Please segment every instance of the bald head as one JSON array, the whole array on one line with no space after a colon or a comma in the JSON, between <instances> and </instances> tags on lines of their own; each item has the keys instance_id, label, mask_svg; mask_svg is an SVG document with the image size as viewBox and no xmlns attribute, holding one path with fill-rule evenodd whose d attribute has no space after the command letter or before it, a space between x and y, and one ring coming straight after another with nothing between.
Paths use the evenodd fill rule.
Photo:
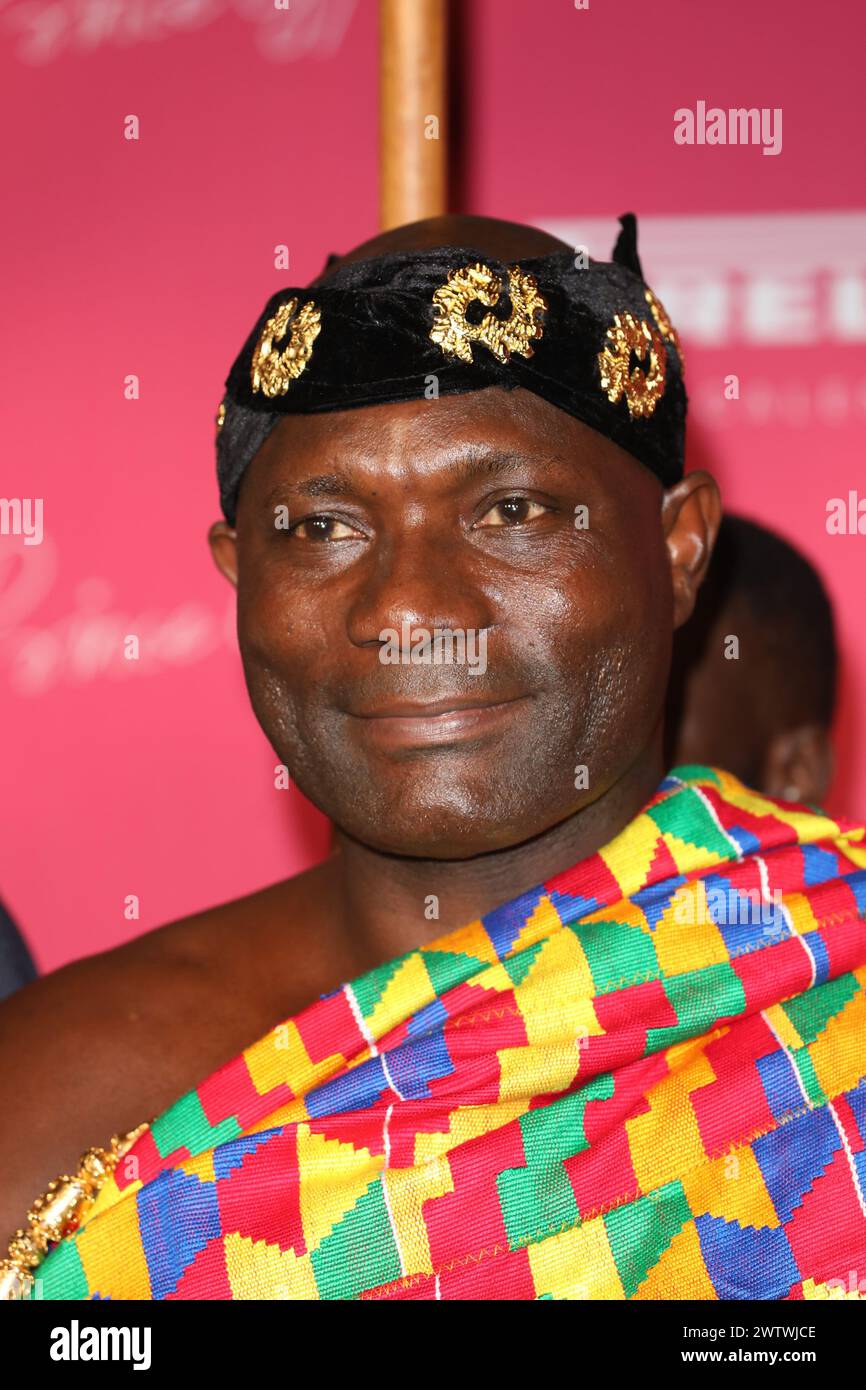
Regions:
<instances>
[{"instance_id":1,"label":"bald head","mask_svg":"<svg viewBox=\"0 0 866 1390\"><path fill-rule=\"evenodd\" d=\"M316 285L325 281L342 266L388 253L425 250L448 245L473 247L491 257L504 261L540 256L554 252L573 249L567 243L540 229L522 224L489 217L451 214L421 220L394 228L371 238L329 263L328 268L310 283Z\"/></svg>"}]
</instances>

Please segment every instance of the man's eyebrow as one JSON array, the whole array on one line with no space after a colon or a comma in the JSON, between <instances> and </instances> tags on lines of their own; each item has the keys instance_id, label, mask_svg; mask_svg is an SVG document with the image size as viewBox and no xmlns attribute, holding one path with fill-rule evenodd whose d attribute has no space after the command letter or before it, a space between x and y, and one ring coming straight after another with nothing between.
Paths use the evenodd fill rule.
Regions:
<instances>
[{"instance_id":1,"label":"man's eyebrow","mask_svg":"<svg viewBox=\"0 0 866 1390\"><path fill-rule=\"evenodd\" d=\"M296 482L280 482L270 489L265 499L265 506L278 502L287 495L298 495L311 498L349 495L357 490L355 485L346 473L331 473L312 476Z\"/></svg>"},{"instance_id":2,"label":"man's eyebrow","mask_svg":"<svg viewBox=\"0 0 866 1390\"><path fill-rule=\"evenodd\" d=\"M349 494L356 490L356 485L347 474L340 472L335 473L315 475L298 483L295 490L305 496L311 497L326 496L341 496Z\"/></svg>"},{"instance_id":3,"label":"man's eyebrow","mask_svg":"<svg viewBox=\"0 0 866 1390\"><path fill-rule=\"evenodd\" d=\"M472 448L462 448L451 457L445 460L445 469L452 481L461 484L481 475L496 477L519 469L533 462L532 456L516 451L492 450L488 445ZM363 483L353 479L346 473L339 471L311 476L292 483L282 482L270 490L265 500L266 507L277 503L287 495L292 495L312 498L350 496L363 489ZM544 461L558 463L562 461L547 455Z\"/></svg>"},{"instance_id":4,"label":"man's eyebrow","mask_svg":"<svg viewBox=\"0 0 866 1390\"><path fill-rule=\"evenodd\" d=\"M462 450L455 458L452 465L456 481L463 482L479 475L498 476L526 466L532 462L529 456L517 451L502 451L483 447L469 450Z\"/></svg>"}]
</instances>

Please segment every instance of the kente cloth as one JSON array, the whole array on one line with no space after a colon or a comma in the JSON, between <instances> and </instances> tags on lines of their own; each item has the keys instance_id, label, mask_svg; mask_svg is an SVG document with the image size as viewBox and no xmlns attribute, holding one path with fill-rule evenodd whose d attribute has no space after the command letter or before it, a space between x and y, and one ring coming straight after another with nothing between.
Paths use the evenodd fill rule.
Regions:
<instances>
[{"instance_id":1,"label":"kente cloth","mask_svg":"<svg viewBox=\"0 0 866 1390\"><path fill-rule=\"evenodd\" d=\"M254 456L285 414L313 414L497 388L529 390L617 444L652 471L667 488L683 477L687 402L680 341L664 307L644 279L638 254L636 217L629 213L620 218L622 228L609 263L566 249L508 264L473 246L448 246L388 253L336 266L322 282L276 290L262 309L230 369L217 418L216 451L221 504L225 518L234 526L241 482Z\"/></svg>"},{"instance_id":2,"label":"kente cloth","mask_svg":"<svg viewBox=\"0 0 866 1390\"><path fill-rule=\"evenodd\" d=\"M312 1002L176 1101L139 1137L75 1232L54 1247L38 1271L44 1299L801 1299L866 1297L866 828L754 792L722 769L690 766L672 769L639 814L601 850L460 929L395 958Z\"/></svg>"}]
</instances>

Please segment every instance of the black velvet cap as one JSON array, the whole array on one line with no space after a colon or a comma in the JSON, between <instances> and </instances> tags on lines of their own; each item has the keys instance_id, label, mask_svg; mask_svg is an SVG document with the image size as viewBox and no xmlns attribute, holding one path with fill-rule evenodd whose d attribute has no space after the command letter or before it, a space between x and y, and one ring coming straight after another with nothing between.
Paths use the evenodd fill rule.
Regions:
<instances>
[{"instance_id":1,"label":"black velvet cap","mask_svg":"<svg viewBox=\"0 0 866 1390\"><path fill-rule=\"evenodd\" d=\"M230 370L218 421L217 469L223 513L234 524L239 487L246 468L283 414L333 411L497 386L530 390L620 445L669 486L683 476L687 400L678 338L663 309L643 279L636 243L636 219L625 213L612 262L598 262L565 250L506 264L474 247L454 246L386 254L340 266L321 285L281 289L269 298ZM472 288L488 286L483 303ZM476 266L475 278L460 273Z\"/></svg>"}]
</instances>

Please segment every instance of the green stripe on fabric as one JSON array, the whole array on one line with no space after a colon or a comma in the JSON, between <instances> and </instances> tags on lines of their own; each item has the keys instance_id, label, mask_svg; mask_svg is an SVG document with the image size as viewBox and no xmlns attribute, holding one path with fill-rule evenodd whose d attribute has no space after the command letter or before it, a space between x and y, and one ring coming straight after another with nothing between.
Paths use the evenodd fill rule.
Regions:
<instances>
[{"instance_id":1,"label":"green stripe on fabric","mask_svg":"<svg viewBox=\"0 0 866 1390\"><path fill-rule=\"evenodd\" d=\"M743 984L729 962L722 962L663 980L665 993L678 1018L678 1025L661 1028L650 1028L647 1033L646 1056L693 1036L697 1036L712 1029L720 1019L743 1014L746 1008L746 997Z\"/></svg>"},{"instance_id":2,"label":"green stripe on fabric","mask_svg":"<svg viewBox=\"0 0 866 1390\"><path fill-rule=\"evenodd\" d=\"M341 1299L352 1298L364 1290L399 1278L403 1272L386 1206L381 1179L376 1179L363 1195L309 1255L321 1299Z\"/></svg>"},{"instance_id":3,"label":"green stripe on fabric","mask_svg":"<svg viewBox=\"0 0 866 1390\"><path fill-rule=\"evenodd\" d=\"M523 982L546 942L538 941L521 950L516 956L506 956L500 963L514 984L518 985Z\"/></svg>"},{"instance_id":4,"label":"green stripe on fabric","mask_svg":"<svg viewBox=\"0 0 866 1390\"><path fill-rule=\"evenodd\" d=\"M447 990L465 981L475 974L489 965L476 957L466 953L433 950L423 952L424 963L437 997L441 997Z\"/></svg>"},{"instance_id":5,"label":"green stripe on fabric","mask_svg":"<svg viewBox=\"0 0 866 1390\"><path fill-rule=\"evenodd\" d=\"M614 1092L614 1080L609 1072L594 1078L581 1089L524 1114L519 1118L527 1166L503 1171L497 1177L497 1188L504 1222L511 1249L578 1223L580 1212L563 1161L590 1147L585 1132L585 1111L589 1101L610 1099Z\"/></svg>"},{"instance_id":6,"label":"green stripe on fabric","mask_svg":"<svg viewBox=\"0 0 866 1390\"><path fill-rule=\"evenodd\" d=\"M179 1148L186 1147L192 1156L236 1137L241 1133L241 1127L234 1116L230 1116L215 1126L211 1125L205 1114L197 1091L192 1091L181 1097L166 1113L156 1119L151 1127L151 1134L161 1157L165 1158Z\"/></svg>"},{"instance_id":7,"label":"green stripe on fabric","mask_svg":"<svg viewBox=\"0 0 866 1390\"><path fill-rule=\"evenodd\" d=\"M693 1217L680 1180L675 1180L657 1189L653 1194L605 1213L603 1219L614 1259L627 1299L633 1297L651 1269L656 1265L673 1239Z\"/></svg>"},{"instance_id":8,"label":"green stripe on fabric","mask_svg":"<svg viewBox=\"0 0 866 1390\"><path fill-rule=\"evenodd\" d=\"M661 973L652 936L649 930L612 919L572 924L568 927L579 940L588 962L596 992L602 994L617 990L633 983L657 979Z\"/></svg>"},{"instance_id":9,"label":"green stripe on fabric","mask_svg":"<svg viewBox=\"0 0 866 1390\"><path fill-rule=\"evenodd\" d=\"M793 1050L792 1056L809 1100L816 1105L822 1105L826 1103L827 1097L818 1079L808 1048L804 1046Z\"/></svg>"},{"instance_id":10,"label":"green stripe on fabric","mask_svg":"<svg viewBox=\"0 0 866 1390\"><path fill-rule=\"evenodd\" d=\"M719 855L726 859L736 858L737 850L720 829L698 792L692 788L688 788L648 809L646 813L657 825L662 833L672 835L683 842Z\"/></svg>"},{"instance_id":11,"label":"green stripe on fabric","mask_svg":"<svg viewBox=\"0 0 866 1390\"><path fill-rule=\"evenodd\" d=\"M543 1168L512 1169L500 1173L497 1178L497 1189L510 1249L515 1249L549 1234L574 1226L579 1220L580 1215L571 1182L561 1162L554 1162Z\"/></svg>"},{"instance_id":12,"label":"green stripe on fabric","mask_svg":"<svg viewBox=\"0 0 866 1390\"><path fill-rule=\"evenodd\" d=\"M363 1017L370 1017L388 985L404 962L413 952L408 952L371 970L353 982L351 988Z\"/></svg>"},{"instance_id":13,"label":"green stripe on fabric","mask_svg":"<svg viewBox=\"0 0 866 1390\"><path fill-rule=\"evenodd\" d=\"M782 1003L781 1007L799 1034L804 1044L812 1043L826 1027L829 1020L843 1010L847 1004L862 988L853 973L847 973L813 988L800 996Z\"/></svg>"},{"instance_id":14,"label":"green stripe on fabric","mask_svg":"<svg viewBox=\"0 0 866 1390\"><path fill-rule=\"evenodd\" d=\"M75 1239L67 1239L50 1252L35 1273L38 1281L31 1297L48 1300L87 1300L90 1292Z\"/></svg>"}]
</instances>

